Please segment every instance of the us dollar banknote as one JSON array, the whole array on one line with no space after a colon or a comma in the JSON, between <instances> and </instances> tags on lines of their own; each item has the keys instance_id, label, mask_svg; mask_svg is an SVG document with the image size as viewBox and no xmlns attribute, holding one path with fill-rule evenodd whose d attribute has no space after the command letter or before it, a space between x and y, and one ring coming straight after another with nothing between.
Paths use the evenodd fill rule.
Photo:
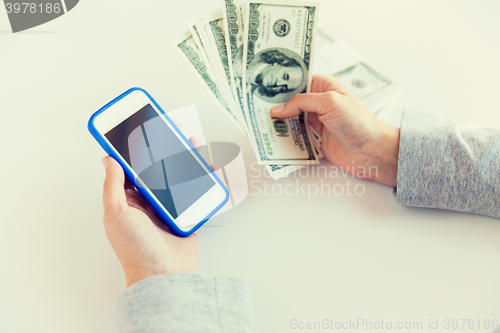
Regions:
<instances>
[{"instance_id":1,"label":"us dollar banknote","mask_svg":"<svg viewBox=\"0 0 500 333\"><path fill-rule=\"evenodd\" d=\"M361 100L389 86L392 82L377 72L365 63L360 63L333 75L340 80L357 98Z\"/></svg>"},{"instance_id":2,"label":"us dollar banknote","mask_svg":"<svg viewBox=\"0 0 500 333\"><path fill-rule=\"evenodd\" d=\"M216 50L212 50L216 56L217 64L220 70L225 76L228 86L232 88L233 84L231 78L229 64L228 55L224 30L224 25L222 12L221 8L210 13L203 17L203 20L207 26L209 30L208 38L210 39L210 44L214 45Z\"/></svg>"},{"instance_id":3,"label":"us dollar banknote","mask_svg":"<svg viewBox=\"0 0 500 333\"><path fill-rule=\"evenodd\" d=\"M236 92L234 84L234 81L230 67L227 47L225 35L225 27L222 9L218 9L204 16L203 19L207 33L208 43L205 43L212 46L209 56L212 60L211 63L219 73L223 74L222 81L220 83L221 87L226 93L227 99L230 99L230 106L232 113L238 121L242 128L246 129L246 124L242 113L240 107L239 101L235 98Z\"/></svg>"},{"instance_id":4,"label":"us dollar banknote","mask_svg":"<svg viewBox=\"0 0 500 333\"><path fill-rule=\"evenodd\" d=\"M230 93L228 89L223 85L224 79L223 73L221 73L222 69L218 66L217 59L213 57L215 45L212 44L204 22L203 18L199 18L188 23L188 26L203 59L206 64L210 69L212 77L214 81L217 85L220 92L224 98L230 109L231 109L230 97Z\"/></svg>"},{"instance_id":5,"label":"us dollar banknote","mask_svg":"<svg viewBox=\"0 0 500 333\"><path fill-rule=\"evenodd\" d=\"M330 75L334 76L340 80L346 88L365 104L376 116L385 121L389 121L385 114L380 113L381 110L390 110L389 106L393 105L393 102L399 98L399 92L398 85L367 63L364 57L351 47L342 41L334 39L326 33L319 30L318 33L320 43L316 43L315 61L314 74Z\"/></svg>"},{"instance_id":6,"label":"us dollar banknote","mask_svg":"<svg viewBox=\"0 0 500 333\"><path fill-rule=\"evenodd\" d=\"M279 180L278 179L287 177L287 176L303 167L307 165L300 165L294 164L296 165L265 165L267 171L271 176L275 180ZM313 141L313 145L316 153L319 159L323 158L324 156L321 150L321 145L322 137L310 126L309 128L311 132Z\"/></svg>"},{"instance_id":7,"label":"us dollar banknote","mask_svg":"<svg viewBox=\"0 0 500 333\"><path fill-rule=\"evenodd\" d=\"M225 24L224 28L225 32L226 43L228 51L228 64L229 66L231 79L233 83L235 100L238 105L248 132L248 120L246 119L242 77L243 75L243 51L245 39L245 25L246 1L242 0L223 0L223 16Z\"/></svg>"},{"instance_id":8,"label":"us dollar banknote","mask_svg":"<svg viewBox=\"0 0 500 333\"><path fill-rule=\"evenodd\" d=\"M174 47L196 73L197 77L208 90L219 106L224 109L231 120L239 126L238 120L233 115L228 105L224 99L217 85L214 80L209 67L196 44L195 40L191 33L187 32L172 43Z\"/></svg>"},{"instance_id":9,"label":"us dollar banknote","mask_svg":"<svg viewBox=\"0 0 500 333\"><path fill-rule=\"evenodd\" d=\"M248 6L246 16L246 28L243 56L243 71L242 76L245 111L249 133L259 164L267 165L300 164L318 164L318 157L312 143L304 114L288 119L278 119L270 116L270 108L285 103L296 94L310 91L312 76L313 44L316 32L318 3L309 2L281 2L277 4L270 1L260 1L250 0Z\"/></svg>"}]
</instances>

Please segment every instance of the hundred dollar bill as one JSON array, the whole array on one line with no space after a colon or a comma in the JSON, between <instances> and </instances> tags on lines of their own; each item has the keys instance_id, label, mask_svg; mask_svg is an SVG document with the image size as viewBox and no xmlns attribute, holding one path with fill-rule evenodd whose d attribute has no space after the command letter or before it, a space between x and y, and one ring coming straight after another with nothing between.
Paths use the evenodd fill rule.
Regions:
<instances>
[{"instance_id":1,"label":"hundred dollar bill","mask_svg":"<svg viewBox=\"0 0 500 333\"><path fill-rule=\"evenodd\" d=\"M216 59L213 55L215 51L213 49L214 46L209 39L205 24L203 18L199 18L188 23L188 26L197 46L200 51L203 58L205 62L210 69L213 80L216 82L219 90L231 110L230 100L231 96L229 91L223 86L224 78L221 72L223 68L219 68Z\"/></svg>"},{"instance_id":2,"label":"hundred dollar bill","mask_svg":"<svg viewBox=\"0 0 500 333\"><path fill-rule=\"evenodd\" d=\"M305 167L305 165L265 165L266 169L273 179L276 180L286 177L290 174L303 167Z\"/></svg>"},{"instance_id":3,"label":"hundred dollar bill","mask_svg":"<svg viewBox=\"0 0 500 333\"><path fill-rule=\"evenodd\" d=\"M203 17L203 21L206 25L207 31L207 38L209 39L209 43L212 47L211 50L217 57L213 59L217 66L217 70L221 71L225 76L228 86L231 87L233 86L231 79L227 50L224 32L224 25L222 11L221 9L217 9Z\"/></svg>"},{"instance_id":4,"label":"hundred dollar bill","mask_svg":"<svg viewBox=\"0 0 500 333\"><path fill-rule=\"evenodd\" d=\"M211 75L209 68L201 55L201 53L197 46L193 37L188 31L178 39L172 42L173 47L179 52L183 59L185 59L200 81L201 81L215 101L225 112L234 123L243 131L237 120L232 114L227 104L219 90Z\"/></svg>"},{"instance_id":5,"label":"hundred dollar bill","mask_svg":"<svg viewBox=\"0 0 500 333\"><path fill-rule=\"evenodd\" d=\"M327 46L335 42L336 40L332 37L320 29L318 29L317 34L316 46L316 50L322 49L322 48Z\"/></svg>"},{"instance_id":6,"label":"hundred dollar bill","mask_svg":"<svg viewBox=\"0 0 500 333\"><path fill-rule=\"evenodd\" d=\"M246 2L243 0L223 0L223 20L225 24L224 28L225 32L226 43L228 51L227 56L231 79L233 82L235 100L239 107L248 131L248 123L246 118L243 91L243 85L242 81L243 71L243 50L245 38L245 24Z\"/></svg>"},{"instance_id":7,"label":"hundred dollar bill","mask_svg":"<svg viewBox=\"0 0 500 333\"><path fill-rule=\"evenodd\" d=\"M306 167L306 165L266 165L266 169L271 176L275 180L286 177L290 174L298 170L303 167ZM321 150L321 144L322 138L319 134L314 128L310 126L309 128L311 132L313 141L313 145L319 160L324 157L324 156Z\"/></svg>"},{"instance_id":8,"label":"hundred dollar bill","mask_svg":"<svg viewBox=\"0 0 500 333\"><path fill-rule=\"evenodd\" d=\"M310 125L309 129L312 135L312 137L315 141L315 142L319 144L319 148L322 140L322 136L311 126Z\"/></svg>"},{"instance_id":9,"label":"hundred dollar bill","mask_svg":"<svg viewBox=\"0 0 500 333\"><path fill-rule=\"evenodd\" d=\"M363 100L387 87L392 84L392 82L377 72L365 63L360 63L333 75L337 78L346 86L348 90L352 92L358 99Z\"/></svg>"},{"instance_id":10,"label":"hundred dollar bill","mask_svg":"<svg viewBox=\"0 0 500 333\"><path fill-rule=\"evenodd\" d=\"M206 52L206 48L201 38L201 33L198 28L197 23L202 19L198 19L192 21L188 23L188 28L189 26L190 33L193 38L194 42L197 47L199 51L200 56L203 60L206 66L207 66L212 69L212 65L210 64L208 56Z\"/></svg>"},{"instance_id":11,"label":"hundred dollar bill","mask_svg":"<svg viewBox=\"0 0 500 333\"><path fill-rule=\"evenodd\" d=\"M378 110L382 109L389 105L394 101L398 99L398 85L390 80L367 64L363 56L361 55L344 42L334 39L323 32L320 32L323 46L315 52L314 69L315 74L331 75L337 77L346 87L351 92L359 99L378 117L382 119L378 114Z\"/></svg>"},{"instance_id":12,"label":"hundred dollar bill","mask_svg":"<svg viewBox=\"0 0 500 333\"><path fill-rule=\"evenodd\" d=\"M232 110L233 114L240 124L241 128L247 128L238 102L235 101L236 92L234 84L234 80L230 68L227 46L226 45L225 31L222 9L218 9L204 16L202 19L206 26L208 40L206 44L211 46L211 55L208 56L213 59L212 63L223 76L221 84L231 99Z\"/></svg>"},{"instance_id":13,"label":"hundred dollar bill","mask_svg":"<svg viewBox=\"0 0 500 333\"><path fill-rule=\"evenodd\" d=\"M246 127L242 118L242 114L235 101L229 84L228 84L224 69L218 51L218 46L212 37L213 36L211 26L209 25L209 21L216 21L217 16L222 19L221 11L219 9L219 15L213 13L210 13L189 23L190 30L194 37L199 49L203 51L202 53L210 66L212 78L213 78L219 90L227 104L232 115L238 122L246 134Z\"/></svg>"},{"instance_id":14,"label":"hundred dollar bill","mask_svg":"<svg viewBox=\"0 0 500 333\"><path fill-rule=\"evenodd\" d=\"M265 165L288 164L318 164L318 159L308 129L304 114L288 119L271 118L269 112L272 107L286 102L296 94L310 91L312 76L312 63L317 22L317 3L289 1L285 2L250 0L246 16L247 28L243 56L243 87L247 124L249 128L249 137L256 152L258 162Z\"/></svg>"}]
</instances>

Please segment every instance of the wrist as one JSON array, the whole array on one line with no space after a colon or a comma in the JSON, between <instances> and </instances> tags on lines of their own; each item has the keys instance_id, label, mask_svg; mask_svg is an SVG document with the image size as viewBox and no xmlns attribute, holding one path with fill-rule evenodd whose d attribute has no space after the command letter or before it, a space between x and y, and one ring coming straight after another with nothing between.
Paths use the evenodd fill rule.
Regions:
<instances>
[{"instance_id":1,"label":"wrist","mask_svg":"<svg viewBox=\"0 0 500 333\"><path fill-rule=\"evenodd\" d=\"M166 274L187 273L196 273L197 269L196 267L192 267L188 268L184 267L170 267L168 270L167 267L161 269L157 268L155 269L144 267L125 268L124 266L124 270L126 282L126 286L128 287L137 282L141 280L149 278L154 276Z\"/></svg>"},{"instance_id":2,"label":"wrist","mask_svg":"<svg viewBox=\"0 0 500 333\"><path fill-rule=\"evenodd\" d=\"M135 283L140 281L141 280L146 279L160 274L164 274L167 272L163 273L158 273L150 270L146 270L140 269L142 270L125 270L126 287L127 286L128 287Z\"/></svg>"},{"instance_id":3,"label":"wrist","mask_svg":"<svg viewBox=\"0 0 500 333\"><path fill-rule=\"evenodd\" d=\"M397 177L398 161L399 149L400 129L386 124L384 122L384 127L382 131L379 132L378 138L375 142L375 146L371 154L370 167L376 167L376 172L372 174L372 180L387 185L395 187L397 186Z\"/></svg>"}]
</instances>

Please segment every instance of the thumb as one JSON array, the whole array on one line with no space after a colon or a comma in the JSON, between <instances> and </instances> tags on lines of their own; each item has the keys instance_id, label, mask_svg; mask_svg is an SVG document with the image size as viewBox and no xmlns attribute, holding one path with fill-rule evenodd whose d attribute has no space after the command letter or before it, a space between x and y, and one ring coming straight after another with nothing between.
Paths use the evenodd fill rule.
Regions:
<instances>
[{"instance_id":1,"label":"thumb","mask_svg":"<svg viewBox=\"0 0 500 333\"><path fill-rule=\"evenodd\" d=\"M106 175L105 176L103 191L103 197L104 215L112 215L119 214L127 205L124 184L125 179L123 170L116 160L109 156L105 156L102 161L105 168Z\"/></svg>"},{"instance_id":2,"label":"thumb","mask_svg":"<svg viewBox=\"0 0 500 333\"><path fill-rule=\"evenodd\" d=\"M287 102L285 104L276 106L271 109L271 115L278 118L291 118L297 116L303 112L311 112L316 113L319 115L323 115L338 105L338 99L341 95L334 91L330 91L322 93L307 93L295 95Z\"/></svg>"}]
</instances>

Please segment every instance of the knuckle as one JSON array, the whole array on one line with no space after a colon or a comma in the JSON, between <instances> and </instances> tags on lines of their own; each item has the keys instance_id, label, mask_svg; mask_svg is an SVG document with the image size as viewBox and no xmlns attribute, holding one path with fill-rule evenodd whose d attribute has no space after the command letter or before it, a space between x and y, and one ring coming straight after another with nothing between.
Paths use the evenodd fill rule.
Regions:
<instances>
[{"instance_id":1,"label":"knuckle","mask_svg":"<svg viewBox=\"0 0 500 333\"><path fill-rule=\"evenodd\" d=\"M324 93L327 98L328 99L332 101L338 100L337 99L338 93L337 93L334 91L328 91Z\"/></svg>"},{"instance_id":2,"label":"knuckle","mask_svg":"<svg viewBox=\"0 0 500 333\"><path fill-rule=\"evenodd\" d=\"M285 108L299 109L300 110L301 101L303 100L303 94L296 94L298 95L294 95L285 105Z\"/></svg>"},{"instance_id":3,"label":"knuckle","mask_svg":"<svg viewBox=\"0 0 500 333\"><path fill-rule=\"evenodd\" d=\"M305 94L297 94L293 96L290 100L290 102L296 105L300 103L304 98Z\"/></svg>"},{"instance_id":4,"label":"knuckle","mask_svg":"<svg viewBox=\"0 0 500 333\"><path fill-rule=\"evenodd\" d=\"M320 115L324 115L329 113L333 111L339 103L341 101L339 100L340 96L337 92L333 91L328 91L324 93L324 97L325 97L319 108L318 112Z\"/></svg>"}]
</instances>

